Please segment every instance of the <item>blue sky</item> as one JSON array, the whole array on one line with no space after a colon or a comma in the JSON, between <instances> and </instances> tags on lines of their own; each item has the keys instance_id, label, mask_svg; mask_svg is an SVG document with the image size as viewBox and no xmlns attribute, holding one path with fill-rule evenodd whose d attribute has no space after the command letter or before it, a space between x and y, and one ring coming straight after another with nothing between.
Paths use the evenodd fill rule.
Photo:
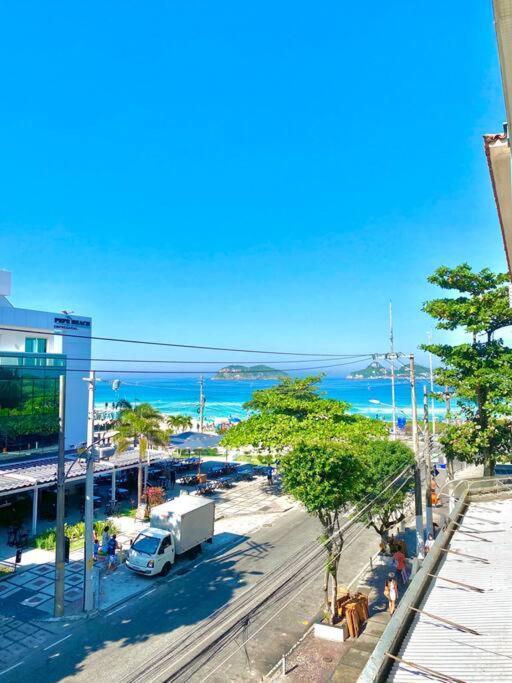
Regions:
<instances>
[{"instance_id":1,"label":"blue sky","mask_svg":"<svg viewBox=\"0 0 512 683\"><path fill-rule=\"evenodd\" d=\"M379 351L387 346L387 300L394 300L397 347L408 351L424 340L431 323L418 309L433 293L425 278L437 265L468 261L476 267L505 268L504 254L482 147L482 133L500 131L504 113L490 0L364 2L201 2L105 3L25 2L4 4L0 11L0 58L3 68L0 119L0 266L14 271L13 302L19 306L53 310L68 309L93 316L95 333L217 345L329 352ZM190 358L191 354L97 346L97 354Z\"/></svg>"}]
</instances>

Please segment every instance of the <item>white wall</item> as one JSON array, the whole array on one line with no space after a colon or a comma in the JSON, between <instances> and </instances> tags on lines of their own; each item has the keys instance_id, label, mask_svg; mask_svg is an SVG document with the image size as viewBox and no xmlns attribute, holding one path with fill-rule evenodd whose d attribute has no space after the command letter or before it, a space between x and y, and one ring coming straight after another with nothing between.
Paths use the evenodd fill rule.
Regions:
<instances>
[{"instance_id":1,"label":"white wall","mask_svg":"<svg viewBox=\"0 0 512 683\"><path fill-rule=\"evenodd\" d=\"M77 361L68 358L82 358L89 359L91 355L91 319L72 314L69 319L78 323L58 321L67 318L61 313L54 313L15 308L0 307L0 327L28 328L30 332L20 332L0 329L0 351L25 352L25 337L39 336L48 339L47 353L64 353L67 358L66 387L66 425L65 434L66 450L86 441L87 427L87 384L81 379L89 373L90 360ZM45 331L60 332L68 336L57 336L45 334ZM74 369L84 370L86 372L75 372ZM90 325L80 325L81 321Z\"/></svg>"}]
</instances>

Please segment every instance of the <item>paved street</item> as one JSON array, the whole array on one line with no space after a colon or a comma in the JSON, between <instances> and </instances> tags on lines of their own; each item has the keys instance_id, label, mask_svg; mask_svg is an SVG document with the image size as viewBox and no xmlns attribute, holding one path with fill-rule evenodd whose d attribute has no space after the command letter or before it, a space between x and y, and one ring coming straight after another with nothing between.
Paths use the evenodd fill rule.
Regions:
<instances>
[{"instance_id":1,"label":"paved street","mask_svg":"<svg viewBox=\"0 0 512 683\"><path fill-rule=\"evenodd\" d=\"M277 518L270 526L262 528L249 537L241 535L233 540L236 545L198 563L193 569L177 567L167 579L155 581L148 579L146 593L94 619L69 624L44 649L35 648L1 676L2 681L19 681L21 670L24 679L36 678L43 682L64 680L133 681L143 676L145 680L166 680L169 671L143 671L149 666L170 656L173 672L198 653L193 649L200 639L208 644L224 631L231 618L256 604L262 591L266 593L278 584L282 565L288 560L287 571L303 554L305 561L317 545L318 522L295 508ZM321 601L321 575L319 571L299 597L291 595L271 597L248 628L258 628L268 614L290 602L268 628L262 629L247 647L248 657L243 650L237 651L221 676L218 671L211 680L243 681L264 674L306 628L308 620L314 617ZM357 574L377 545L374 532L364 531L347 553L342 572L345 578ZM189 669L195 680L204 680L204 663L199 657ZM233 644L227 641L217 653L217 658L233 653ZM210 652L207 665L212 671L219 660ZM318 560L310 563L309 571L321 568ZM295 590L304 582L303 578L289 587Z\"/></svg>"}]
</instances>

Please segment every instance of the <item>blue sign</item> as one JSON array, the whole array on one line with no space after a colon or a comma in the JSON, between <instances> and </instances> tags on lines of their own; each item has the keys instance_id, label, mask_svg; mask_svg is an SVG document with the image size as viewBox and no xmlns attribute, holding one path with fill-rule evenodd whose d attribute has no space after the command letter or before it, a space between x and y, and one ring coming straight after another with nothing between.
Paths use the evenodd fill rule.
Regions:
<instances>
[{"instance_id":1,"label":"blue sign","mask_svg":"<svg viewBox=\"0 0 512 683\"><path fill-rule=\"evenodd\" d=\"M397 424L398 428L402 430L405 429L406 424L407 420L405 416L398 416L397 420Z\"/></svg>"}]
</instances>

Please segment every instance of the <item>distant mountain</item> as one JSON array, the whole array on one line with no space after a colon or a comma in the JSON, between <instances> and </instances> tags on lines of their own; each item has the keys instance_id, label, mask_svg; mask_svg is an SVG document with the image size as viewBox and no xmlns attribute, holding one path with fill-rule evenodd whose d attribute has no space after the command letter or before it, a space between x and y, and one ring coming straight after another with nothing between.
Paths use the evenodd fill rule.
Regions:
<instances>
[{"instance_id":1,"label":"distant mountain","mask_svg":"<svg viewBox=\"0 0 512 683\"><path fill-rule=\"evenodd\" d=\"M212 378L214 380L277 380L287 376L286 372L264 365L245 366L239 365L229 365L219 370Z\"/></svg>"},{"instance_id":2,"label":"distant mountain","mask_svg":"<svg viewBox=\"0 0 512 683\"><path fill-rule=\"evenodd\" d=\"M391 367L386 367L377 361L373 361L365 368L354 372L347 375L347 379L359 380L380 379L387 379L391 377ZM429 369L426 367L419 364L415 364L415 373L417 379L422 379L429 378ZM399 366L395 366L395 377L400 378L409 377L409 366L397 365Z\"/></svg>"}]
</instances>

